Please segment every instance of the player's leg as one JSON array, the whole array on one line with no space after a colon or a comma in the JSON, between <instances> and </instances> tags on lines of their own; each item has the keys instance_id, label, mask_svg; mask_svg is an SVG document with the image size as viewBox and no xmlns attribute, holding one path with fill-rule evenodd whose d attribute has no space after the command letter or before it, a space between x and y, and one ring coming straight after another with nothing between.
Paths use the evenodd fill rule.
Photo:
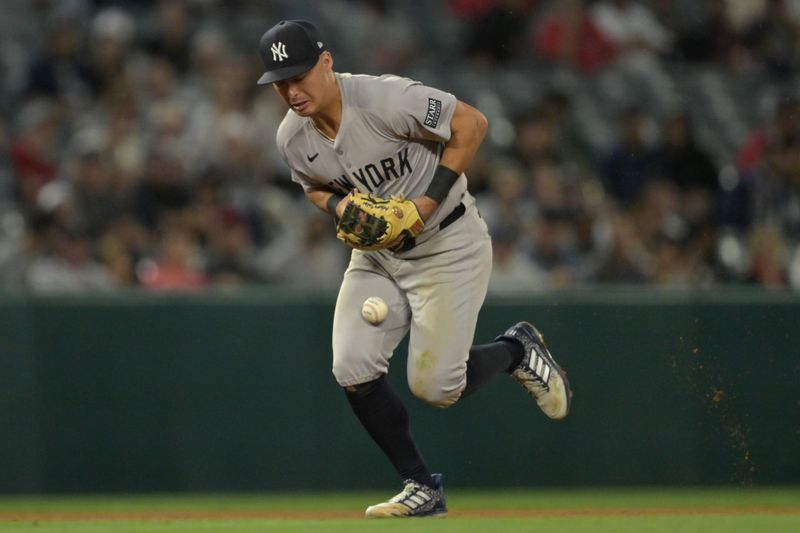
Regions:
<instances>
[{"instance_id":1,"label":"player's leg","mask_svg":"<svg viewBox=\"0 0 800 533\"><path fill-rule=\"evenodd\" d=\"M466 385L462 393L461 398L467 397L486 385L497 375L503 373L510 373L518 367L524 356L523 347L517 342L505 339L500 339L491 343L480 345L475 345L470 348L466 372Z\"/></svg>"},{"instance_id":2,"label":"player's leg","mask_svg":"<svg viewBox=\"0 0 800 533\"><path fill-rule=\"evenodd\" d=\"M410 253L409 272L398 277L411 305L412 319L408 365L407 369L410 389L418 397L434 406L445 407L453 404L469 385L468 378L484 384L495 374L508 368L513 363L513 343L496 343L470 350L479 312L484 300L491 271L491 244L485 224L473 206L469 206L463 218L421 245Z\"/></svg>"},{"instance_id":3,"label":"player's leg","mask_svg":"<svg viewBox=\"0 0 800 533\"><path fill-rule=\"evenodd\" d=\"M343 387L369 382L387 373L390 360L396 347L408 331L410 320L410 312L406 298L389 276L362 252L354 251L340 287L333 319L332 343L333 353L333 372L339 384ZM377 325L367 322L361 315L362 302L372 296L378 296L386 302L389 311L384 321Z\"/></svg>"},{"instance_id":4,"label":"player's leg","mask_svg":"<svg viewBox=\"0 0 800 533\"><path fill-rule=\"evenodd\" d=\"M460 398L468 396L490 382L498 373L510 373L519 366L524 356L523 346L514 338L499 338L488 344L471 346L478 314L486 293L491 267L491 246L486 225L473 207L469 207L462 222L453 226L431 241L423 244L417 254L430 253L423 276L403 281L416 290L409 291L409 300L412 304L413 313L411 354L409 360L409 383L413 392L429 403L444 407L450 405Z\"/></svg>"},{"instance_id":5,"label":"player's leg","mask_svg":"<svg viewBox=\"0 0 800 533\"><path fill-rule=\"evenodd\" d=\"M431 254L428 258L417 257L425 262L424 274L402 279L412 311L411 340L408 367L409 385L414 394L433 405L447 407L460 398L471 394L488 383L499 373L509 373L535 398L540 408L551 418L564 418L569 410L572 393L564 372L556 363L543 341L541 334L530 323L522 322L510 328L491 343L470 347L479 310L485 296L491 264L491 248L480 236L485 225L478 215L471 217L469 207L463 223L451 226L453 234L445 235L446 243L434 238L411 252Z\"/></svg>"},{"instance_id":6,"label":"player's leg","mask_svg":"<svg viewBox=\"0 0 800 533\"><path fill-rule=\"evenodd\" d=\"M392 280L374 263L359 252L355 252L344 278L337 301L333 327L333 371L338 383L343 387L351 408L362 425L394 466L402 480L410 480L426 486L433 485L432 477L419 452L411 435L408 415L400 399L385 378L393 351L408 330L410 317L407 301ZM369 296L379 296L388 304L389 312L385 320L377 326L366 322L361 316L361 305Z\"/></svg>"}]
</instances>

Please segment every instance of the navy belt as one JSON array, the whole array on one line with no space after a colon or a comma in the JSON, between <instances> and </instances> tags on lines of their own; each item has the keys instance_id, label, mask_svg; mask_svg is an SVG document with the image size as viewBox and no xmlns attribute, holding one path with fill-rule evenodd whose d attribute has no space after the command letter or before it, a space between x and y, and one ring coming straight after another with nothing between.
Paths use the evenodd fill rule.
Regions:
<instances>
[{"instance_id":1,"label":"navy belt","mask_svg":"<svg viewBox=\"0 0 800 533\"><path fill-rule=\"evenodd\" d=\"M440 231L444 229L463 216L466 210L466 206L462 203L458 203L460 204L449 214L442 221L439 226Z\"/></svg>"},{"instance_id":2,"label":"navy belt","mask_svg":"<svg viewBox=\"0 0 800 533\"><path fill-rule=\"evenodd\" d=\"M444 229L456 221L465 214L466 207L463 203L459 203L442 221L439 225L439 231ZM410 250L416 246L416 239L413 237L407 237L399 248L393 249L395 253L405 252Z\"/></svg>"}]
</instances>

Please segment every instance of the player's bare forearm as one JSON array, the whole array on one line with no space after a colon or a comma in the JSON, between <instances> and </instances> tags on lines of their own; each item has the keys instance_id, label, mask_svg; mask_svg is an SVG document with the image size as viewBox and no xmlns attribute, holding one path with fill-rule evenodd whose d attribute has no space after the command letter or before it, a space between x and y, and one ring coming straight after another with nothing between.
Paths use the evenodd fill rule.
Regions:
<instances>
[{"instance_id":1,"label":"player's bare forearm","mask_svg":"<svg viewBox=\"0 0 800 533\"><path fill-rule=\"evenodd\" d=\"M319 189L312 189L310 190L306 190L305 194L308 200L314 205L321 210L327 212L327 202L333 193L330 191Z\"/></svg>"},{"instance_id":2,"label":"player's bare forearm","mask_svg":"<svg viewBox=\"0 0 800 533\"><path fill-rule=\"evenodd\" d=\"M311 189L304 192L307 198L307 199L314 205L321 210L332 215L334 215L338 218L341 218L343 212L347 202L346 197L342 197L336 193L326 189ZM332 213L329 207L329 203L333 197L342 198L336 202L335 213Z\"/></svg>"},{"instance_id":3,"label":"player's bare forearm","mask_svg":"<svg viewBox=\"0 0 800 533\"><path fill-rule=\"evenodd\" d=\"M416 206L418 210L423 221L427 220L434 212L438 207L439 204L433 199L427 196L421 196L412 199L412 201Z\"/></svg>"}]
</instances>

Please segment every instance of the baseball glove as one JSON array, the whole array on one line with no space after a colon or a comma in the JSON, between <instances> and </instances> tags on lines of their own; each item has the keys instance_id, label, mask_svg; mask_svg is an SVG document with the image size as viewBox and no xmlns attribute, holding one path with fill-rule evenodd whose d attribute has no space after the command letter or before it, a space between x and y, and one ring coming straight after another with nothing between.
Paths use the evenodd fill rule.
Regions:
<instances>
[{"instance_id":1,"label":"baseball glove","mask_svg":"<svg viewBox=\"0 0 800 533\"><path fill-rule=\"evenodd\" d=\"M374 250L389 249L395 251L406 249L409 242L423 231L424 223L414 202L398 197L388 199L376 198L364 193L353 191L348 196L349 201L337 226L337 238L352 247L362 250Z\"/></svg>"}]
</instances>

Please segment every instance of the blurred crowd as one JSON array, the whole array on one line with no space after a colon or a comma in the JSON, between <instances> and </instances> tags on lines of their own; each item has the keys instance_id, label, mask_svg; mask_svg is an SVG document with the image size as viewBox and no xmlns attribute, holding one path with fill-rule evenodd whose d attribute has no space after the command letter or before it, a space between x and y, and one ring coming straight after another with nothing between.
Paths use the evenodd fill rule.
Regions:
<instances>
[{"instance_id":1,"label":"blurred crowd","mask_svg":"<svg viewBox=\"0 0 800 533\"><path fill-rule=\"evenodd\" d=\"M80 291L135 287L153 291L200 290L211 287L272 283L325 288L337 288L349 251L335 239L332 220L307 202L274 148L274 132L286 110L271 89L255 85L261 69L256 46L261 33L281 18L310 18L329 36L337 70L374 74L393 72L448 90L485 111L490 121L490 135L467 173L480 210L492 233L495 253L492 292L616 283L693 287L733 283L800 289L800 0L439 0L325 0L139 0L4 0L0 9L0 287L41 291ZM708 117L686 100L684 72L719 73L729 80L751 80L742 111L719 98L713 108L732 120L728 145L708 133Z\"/></svg>"}]
</instances>

